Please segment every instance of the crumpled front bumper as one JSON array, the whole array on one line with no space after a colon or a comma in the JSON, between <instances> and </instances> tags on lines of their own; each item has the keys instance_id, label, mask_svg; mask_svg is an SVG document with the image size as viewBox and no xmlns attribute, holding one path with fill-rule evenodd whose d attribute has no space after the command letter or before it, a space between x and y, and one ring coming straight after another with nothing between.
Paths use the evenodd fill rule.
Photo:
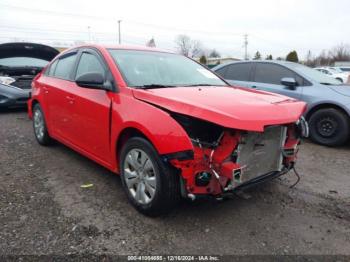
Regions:
<instances>
[{"instance_id":1,"label":"crumpled front bumper","mask_svg":"<svg viewBox=\"0 0 350 262\"><path fill-rule=\"evenodd\" d=\"M300 139L299 134L307 132L301 132L302 127L295 124L292 124L281 130L280 144L273 140L273 132L262 138L266 139L261 141L259 135L253 134L250 135L243 131L226 131L222 138L218 147L214 149L194 146L194 151L193 158L185 160L173 159L169 161L173 166L180 170L183 184L183 192L189 197L204 195L220 196L225 193L240 190L257 185L276 178L287 173L293 167L296 160ZM235 156L236 152L243 149L241 147L242 143L250 148L254 148L250 157L246 150L244 156L242 151L240 156ZM269 157L259 157L259 154L270 154L274 155L271 159L276 159L271 168L266 168L264 164L268 165L267 161ZM261 149L263 146L260 142L268 146L268 143L274 147L267 148L265 151ZM256 137L258 142L251 143L246 139L250 139ZM255 159L260 159L260 165L255 164ZM202 183L204 179L208 183ZM250 161L243 161L248 159Z\"/></svg>"}]
</instances>

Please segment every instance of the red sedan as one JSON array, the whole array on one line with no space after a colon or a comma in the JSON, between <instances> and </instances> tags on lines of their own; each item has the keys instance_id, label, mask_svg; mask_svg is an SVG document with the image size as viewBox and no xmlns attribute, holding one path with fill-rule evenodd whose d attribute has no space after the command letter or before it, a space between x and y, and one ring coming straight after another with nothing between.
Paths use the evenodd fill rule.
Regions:
<instances>
[{"instance_id":1,"label":"red sedan","mask_svg":"<svg viewBox=\"0 0 350 262\"><path fill-rule=\"evenodd\" d=\"M294 165L301 136L307 134L307 127L301 116L305 109L305 103L283 96L260 91L249 91L236 87L228 86L225 81L196 62L184 56L160 50L130 47L104 47L95 45L72 48L57 56L34 80L32 86L32 97L28 103L29 115L33 120L34 133L38 142L43 145L47 145L54 139L68 146L116 173L121 175L122 183L130 202L141 212L148 215L156 215L169 211L181 197L194 199L202 195L209 195L219 197L227 193L242 189L279 176L288 172Z\"/></svg>"}]
</instances>

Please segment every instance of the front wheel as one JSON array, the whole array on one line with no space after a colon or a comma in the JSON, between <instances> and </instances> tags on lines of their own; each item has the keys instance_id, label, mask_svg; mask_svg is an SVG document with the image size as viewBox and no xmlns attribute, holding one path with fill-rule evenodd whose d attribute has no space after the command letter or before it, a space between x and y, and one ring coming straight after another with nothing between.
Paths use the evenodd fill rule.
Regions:
<instances>
[{"instance_id":1,"label":"front wheel","mask_svg":"<svg viewBox=\"0 0 350 262\"><path fill-rule=\"evenodd\" d=\"M48 133L46 124L43 112L39 104L35 104L33 108L33 127L35 136L40 145L46 145L44 146L51 144L52 140Z\"/></svg>"},{"instance_id":2,"label":"front wheel","mask_svg":"<svg viewBox=\"0 0 350 262\"><path fill-rule=\"evenodd\" d=\"M349 138L350 130L349 117L342 112L336 109L330 108L325 109L321 109L312 114L309 120L310 134L310 138L315 142L323 145L330 146L338 146L344 144Z\"/></svg>"},{"instance_id":3,"label":"front wheel","mask_svg":"<svg viewBox=\"0 0 350 262\"><path fill-rule=\"evenodd\" d=\"M122 184L129 200L134 207L143 214L150 216L155 216L163 214L169 211L177 202L180 196L179 184L178 177L171 166L163 161L161 159L151 143L140 137L135 137L128 140L121 150L119 162Z\"/></svg>"}]
</instances>

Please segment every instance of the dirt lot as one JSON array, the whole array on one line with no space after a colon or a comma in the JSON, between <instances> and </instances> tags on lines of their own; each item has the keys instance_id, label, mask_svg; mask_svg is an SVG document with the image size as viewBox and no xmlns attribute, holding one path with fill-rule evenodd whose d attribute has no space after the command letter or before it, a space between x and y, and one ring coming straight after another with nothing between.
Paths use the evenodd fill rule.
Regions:
<instances>
[{"instance_id":1,"label":"dirt lot","mask_svg":"<svg viewBox=\"0 0 350 262\"><path fill-rule=\"evenodd\" d=\"M301 147L297 169L302 176L301 182L293 189L288 188L295 180L295 176L291 174L248 192L251 197L247 199L238 196L230 200L219 202L214 200L197 203L183 203L173 212L167 216L153 219L140 215L128 203L122 189L119 177L59 143L51 147L40 147L33 136L31 122L24 111L0 112L0 254L59 254L76 253L139 254L307 254L350 254L350 146L336 149L324 147L305 142ZM79 186L89 182L95 185L91 188L84 189Z\"/></svg>"}]
</instances>

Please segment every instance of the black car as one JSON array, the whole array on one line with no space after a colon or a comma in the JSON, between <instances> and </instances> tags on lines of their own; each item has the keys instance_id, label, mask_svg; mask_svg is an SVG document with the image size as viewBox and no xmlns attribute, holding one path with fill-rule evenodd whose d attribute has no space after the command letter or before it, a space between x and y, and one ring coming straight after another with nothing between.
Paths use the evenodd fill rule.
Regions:
<instances>
[{"instance_id":1,"label":"black car","mask_svg":"<svg viewBox=\"0 0 350 262\"><path fill-rule=\"evenodd\" d=\"M6 43L4 44L0 44L0 107L14 107L25 106L28 99L30 97L31 83L34 77L59 53L59 51L49 46L32 43Z\"/></svg>"}]
</instances>

